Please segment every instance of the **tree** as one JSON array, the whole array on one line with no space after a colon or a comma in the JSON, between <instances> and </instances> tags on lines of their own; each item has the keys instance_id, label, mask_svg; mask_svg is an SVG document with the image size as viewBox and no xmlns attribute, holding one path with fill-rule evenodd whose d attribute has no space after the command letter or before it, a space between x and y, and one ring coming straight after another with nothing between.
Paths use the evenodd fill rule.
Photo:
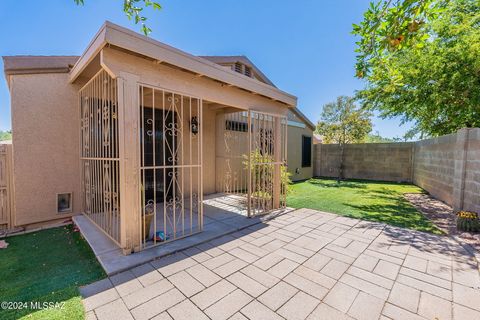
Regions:
<instances>
[{"instance_id":1,"label":"tree","mask_svg":"<svg viewBox=\"0 0 480 320\"><path fill-rule=\"evenodd\" d=\"M400 142L403 140L397 137L393 138L382 137L378 131L375 131L375 133L369 133L366 137L364 141L366 143L387 143Z\"/></svg>"},{"instance_id":2,"label":"tree","mask_svg":"<svg viewBox=\"0 0 480 320\"><path fill-rule=\"evenodd\" d=\"M381 118L400 116L403 122L412 121L415 127L406 135L407 138L417 134L421 136L437 136L452 133L463 127L475 127L480 125L480 0L424 1L411 1L403 0L389 6L387 12L404 18L400 24L393 18L386 18L388 14L380 16L377 9L369 9L365 14L363 23L354 27L354 33L362 37L357 44L357 76L366 79L366 87L356 95L366 109L379 110ZM403 15L402 7L410 3L422 4L423 15ZM396 30L398 36L395 42L390 42L392 35L389 31ZM377 29L371 28L378 23L382 26ZM373 44L367 45L368 40Z\"/></svg>"},{"instance_id":3,"label":"tree","mask_svg":"<svg viewBox=\"0 0 480 320\"><path fill-rule=\"evenodd\" d=\"M11 131L1 131L0 129L0 141L11 140L12 138L12 136Z\"/></svg>"},{"instance_id":4,"label":"tree","mask_svg":"<svg viewBox=\"0 0 480 320\"><path fill-rule=\"evenodd\" d=\"M442 12L449 1L444 0L376 0L371 2L369 8L365 11L363 21L359 24L353 24L353 34L360 37L355 51L358 53L356 67L357 73L357 77L362 78L368 76L372 69L387 58L391 54L410 46L423 46L429 37L427 26L430 21L436 19Z\"/></svg>"},{"instance_id":5,"label":"tree","mask_svg":"<svg viewBox=\"0 0 480 320\"><path fill-rule=\"evenodd\" d=\"M337 101L325 104L321 114L321 120L317 122L316 133L322 135L325 143L336 143L340 145L341 151L341 156L339 166L339 179L343 178L344 144L363 142L368 133L372 130L371 118L372 114L364 109L358 107L354 102L354 98L345 96L339 96Z\"/></svg>"},{"instance_id":6,"label":"tree","mask_svg":"<svg viewBox=\"0 0 480 320\"><path fill-rule=\"evenodd\" d=\"M158 2L150 0L123 0L123 10L129 20L134 19L135 24L141 24L141 29L144 34L147 35L151 33L151 29L146 25L147 18L143 15L144 9L151 8L155 10L160 10L162 7ZM73 0L78 5L84 5L84 0Z\"/></svg>"},{"instance_id":7,"label":"tree","mask_svg":"<svg viewBox=\"0 0 480 320\"><path fill-rule=\"evenodd\" d=\"M358 107L354 102L354 98L345 96L339 96L335 102L331 102L324 105L323 108L320 121L318 121L316 128L316 132L324 137L324 142L341 144L358 143L363 142L368 133L372 130L371 118L372 114L370 112Z\"/></svg>"}]
</instances>

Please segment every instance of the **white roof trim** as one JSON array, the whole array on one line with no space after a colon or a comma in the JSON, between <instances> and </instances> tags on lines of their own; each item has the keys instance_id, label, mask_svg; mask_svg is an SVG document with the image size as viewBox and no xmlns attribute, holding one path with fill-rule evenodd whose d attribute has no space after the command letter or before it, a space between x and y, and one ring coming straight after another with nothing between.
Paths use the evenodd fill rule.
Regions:
<instances>
[{"instance_id":1,"label":"white roof trim","mask_svg":"<svg viewBox=\"0 0 480 320\"><path fill-rule=\"evenodd\" d=\"M195 56L172 47L107 21L98 32L72 70L70 74L70 82L74 82L85 68L105 45L109 44L167 63L233 86L262 95L281 102L291 106L296 106L297 101L296 97L269 85L243 75L200 57Z\"/></svg>"},{"instance_id":2,"label":"white roof trim","mask_svg":"<svg viewBox=\"0 0 480 320\"><path fill-rule=\"evenodd\" d=\"M290 120L288 120L288 125L293 127L306 128L306 124L304 123L299 122Z\"/></svg>"}]
</instances>

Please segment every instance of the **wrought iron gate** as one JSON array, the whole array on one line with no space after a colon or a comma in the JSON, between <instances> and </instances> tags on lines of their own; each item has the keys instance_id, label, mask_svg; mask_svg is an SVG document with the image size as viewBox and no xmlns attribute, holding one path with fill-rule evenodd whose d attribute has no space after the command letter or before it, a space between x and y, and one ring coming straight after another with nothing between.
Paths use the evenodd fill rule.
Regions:
<instances>
[{"instance_id":1,"label":"wrought iron gate","mask_svg":"<svg viewBox=\"0 0 480 320\"><path fill-rule=\"evenodd\" d=\"M140 135L140 181L141 223L142 247L144 248L184 237L201 231L203 227L202 186L202 100L200 99L144 85L140 85L139 89Z\"/></svg>"},{"instance_id":2,"label":"wrought iron gate","mask_svg":"<svg viewBox=\"0 0 480 320\"><path fill-rule=\"evenodd\" d=\"M217 124L223 145L217 147L217 191L238 196L235 200L239 204L243 203L248 216L253 216L266 213L274 209L285 207L287 175L286 165L287 155L286 145L287 139L287 120L285 116L269 114L256 111L239 111L220 114ZM239 199L243 198L243 202Z\"/></svg>"},{"instance_id":3,"label":"wrought iron gate","mask_svg":"<svg viewBox=\"0 0 480 320\"><path fill-rule=\"evenodd\" d=\"M81 124L81 140L82 198L84 213L120 246L120 171L118 121L117 81L109 76L105 71L101 70L79 91Z\"/></svg>"},{"instance_id":4,"label":"wrought iron gate","mask_svg":"<svg viewBox=\"0 0 480 320\"><path fill-rule=\"evenodd\" d=\"M271 114L255 111L250 111L249 120L250 135L249 144L248 168L249 172L248 208L249 216L253 216L266 213L274 209L283 208L286 206L286 186L288 176L286 167L287 163L287 120L285 116Z\"/></svg>"}]
</instances>

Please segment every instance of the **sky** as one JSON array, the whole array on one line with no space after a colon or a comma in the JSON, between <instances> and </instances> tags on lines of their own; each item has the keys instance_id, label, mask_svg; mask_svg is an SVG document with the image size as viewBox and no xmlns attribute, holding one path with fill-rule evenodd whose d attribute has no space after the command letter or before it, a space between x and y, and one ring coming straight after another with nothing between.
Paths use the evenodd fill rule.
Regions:
<instances>
[{"instance_id":1,"label":"sky","mask_svg":"<svg viewBox=\"0 0 480 320\"><path fill-rule=\"evenodd\" d=\"M161 11L146 11L148 26L153 30L150 37L195 55L246 55L279 88L298 97L298 106L312 122L316 123L320 116L323 104L334 101L338 95L352 95L364 86L363 82L354 77L355 51L355 38L351 33L352 23L359 23L370 0L303 0L299 1L273 0L209 0L205 1L191 0L156 0L164 6ZM122 10L123 0L84 0L85 6L76 6L73 0L50 0L46 1L28 0L3 0L0 9L0 55L81 55L92 38L105 20L139 31L140 27L127 19ZM386 137L401 137L411 127L407 125L401 126L399 119L383 120L375 117L373 121L375 131ZM5 78L0 76L0 130L11 130L10 97ZM0 61L0 67L3 71L3 61Z\"/></svg>"}]
</instances>

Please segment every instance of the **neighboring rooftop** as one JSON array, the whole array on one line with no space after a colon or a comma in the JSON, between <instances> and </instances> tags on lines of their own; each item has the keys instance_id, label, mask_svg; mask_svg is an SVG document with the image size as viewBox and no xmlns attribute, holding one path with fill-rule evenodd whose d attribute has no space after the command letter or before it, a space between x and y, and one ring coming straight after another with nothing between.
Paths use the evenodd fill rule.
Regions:
<instances>
[{"instance_id":1,"label":"neighboring rooftop","mask_svg":"<svg viewBox=\"0 0 480 320\"><path fill-rule=\"evenodd\" d=\"M46 73L66 73L70 71L70 69L76 62L79 58L79 56L37 56L27 55L23 56L3 56L4 68L5 75L16 74L23 74Z\"/></svg>"}]
</instances>

